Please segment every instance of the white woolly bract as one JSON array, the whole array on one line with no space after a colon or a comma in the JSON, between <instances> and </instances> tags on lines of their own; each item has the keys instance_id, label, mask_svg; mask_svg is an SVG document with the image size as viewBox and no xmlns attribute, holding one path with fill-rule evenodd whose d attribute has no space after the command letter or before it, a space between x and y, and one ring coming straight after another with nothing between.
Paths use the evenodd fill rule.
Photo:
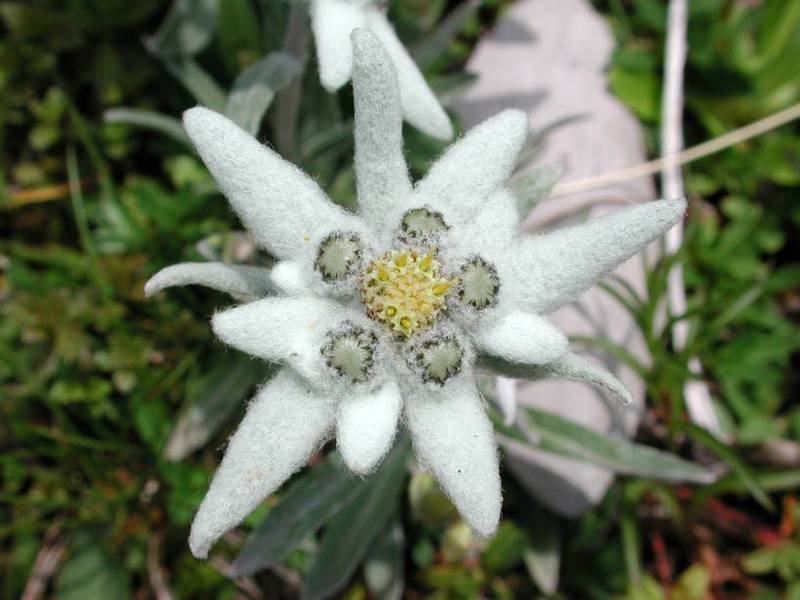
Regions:
<instances>
[{"instance_id":1,"label":"white woolly bract","mask_svg":"<svg viewBox=\"0 0 800 600\"><path fill-rule=\"evenodd\" d=\"M426 388L404 390L406 423L411 435L418 460L423 467L431 472L469 526L481 537L493 536L499 522L502 500L497 449L492 426L485 412L484 406L471 377L460 376L436 391Z\"/></svg>"},{"instance_id":2,"label":"white woolly bract","mask_svg":"<svg viewBox=\"0 0 800 600\"><path fill-rule=\"evenodd\" d=\"M620 210L579 225L532 237L521 237L511 253L506 253L506 261L498 265L504 278L507 293L500 297L505 301L510 301L512 305L534 313L549 314L561 306L573 300L600 278L631 257L662 235L682 217L686 209L686 201L681 199L656 201Z\"/></svg>"},{"instance_id":3,"label":"white woolly bract","mask_svg":"<svg viewBox=\"0 0 800 600\"><path fill-rule=\"evenodd\" d=\"M211 326L223 342L258 357L289 366L257 395L235 435L193 525L190 544L195 555L205 556L211 544L298 469L336 423L339 449L349 469L362 474L372 471L392 446L401 407L420 463L432 472L472 529L482 536L493 535L499 520L502 500L497 450L492 427L474 381L475 348L484 353L480 363L515 378L561 377L585 381L618 399L629 400L627 392L611 373L566 351L567 338L542 317L570 300L672 226L686 209L683 201L660 201L624 210L579 226L534 237L520 236L516 203L504 186L528 131L527 117L520 111L506 111L475 128L448 149L413 190L402 151L400 114L434 135L451 134L448 120L380 11L369 4L314 0L312 10L324 83L338 87L351 63L326 63L344 49L333 46L343 39L348 57L353 50L357 187L361 216L352 215L331 203L311 179L222 116L198 107L184 114L187 131L224 194L258 243L279 258L268 281L265 272L221 265L177 265L161 272L147 285L148 294L173 284L200 283L250 299L275 288L287 296L265 298L215 314ZM364 266L402 244L423 246L436 245L442 273L453 279L446 307L431 327L401 340L386 327L367 318L358 287ZM435 226L423 220L398 231L405 212L424 207ZM319 245L331 233L347 242L343 247ZM353 11L362 11L368 29L348 30L357 20Z\"/></svg>"},{"instance_id":4,"label":"white woolly bract","mask_svg":"<svg viewBox=\"0 0 800 600\"><path fill-rule=\"evenodd\" d=\"M516 200L511 193L503 188L490 196L483 202L473 218L463 223L454 226L450 235L451 243L447 253L456 256L466 256L474 254L493 262L495 255L503 251L513 242L519 231L520 224Z\"/></svg>"},{"instance_id":5,"label":"white woolly bract","mask_svg":"<svg viewBox=\"0 0 800 600\"><path fill-rule=\"evenodd\" d=\"M144 286L145 296L151 296L164 289L176 286L195 285L202 285L226 293L239 300L248 301L265 296L272 288L269 269L242 265L233 265L215 262L205 263L181 263L165 267L153 276Z\"/></svg>"},{"instance_id":6,"label":"white woolly bract","mask_svg":"<svg viewBox=\"0 0 800 600\"><path fill-rule=\"evenodd\" d=\"M329 382L331 375L328 367L324 363L321 351L329 333L336 330L346 320L364 321L364 317L333 302L321 298L307 297L281 297L264 299L216 313L212 319L212 327L216 335L226 344L257 357L290 366L315 386L321 386Z\"/></svg>"},{"instance_id":7,"label":"white woolly bract","mask_svg":"<svg viewBox=\"0 0 800 600\"><path fill-rule=\"evenodd\" d=\"M396 70L404 119L427 134L446 141L453 137L453 128L449 118L417 66L400 40L382 10L374 6L366 6L365 10L366 26L382 43L391 59Z\"/></svg>"},{"instance_id":8,"label":"white woolly bract","mask_svg":"<svg viewBox=\"0 0 800 600\"><path fill-rule=\"evenodd\" d=\"M363 26L365 20L362 7L346 0L312 0L310 7L311 24L315 42L321 84L330 92L335 92L351 79L353 55L350 45L350 35L353 30Z\"/></svg>"},{"instance_id":9,"label":"white woolly bract","mask_svg":"<svg viewBox=\"0 0 800 600\"><path fill-rule=\"evenodd\" d=\"M510 175L527 133L527 116L519 110L506 110L472 129L462 138L450 146L432 166L428 173L416 186L414 201L420 205L427 205L443 214L449 226L458 226L473 218L480 208L492 194L500 189L503 183Z\"/></svg>"},{"instance_id":10,"label":"white woolly bract","mask_svg":"<svg viewBox=\"0 0 800 600\"><path fill-rule=\"evenodd\" d=\"M280 261L275 264L272 269L270 275L272 284L279 290L285 294L293 296L304 295L308 294L309 286L307 265L302 265L297 261Z\"/></svg>"},{"instance_id":11,"label":"white woolly bract","mask_svg":"<svg viewBox=\"0 0 800 600\"><path fill-rule=\"evenodd\" d=\"M289 370L283 369L252 400L240 425L231 438L224 457L211 483L209 490L194 519L189 540L191 551L196 557L205 558L212 544L227 531L238 524L267 496L272 493L293 473L304 465L311 454L322 442L330 430L333 422L333 407L329 398L316 394Z\"/></svg>"},{"instance_id":12,"label":"white woolly bract","mask_svg":"<svg viewBox=\"0 0 800 600\"><path fill-rule=\"evenodd\" d=\"M354 395L340 402L336 419L336 432L337 446L346 465L355 473L365 475L374 470L392 446L397 428L402 404L402 397L398 384L394 381L389 381L385 385L370 393Z\"/></svg>"},{"instance_id":13,"label":"white woolly bract","mask_svg":"<svg viewBox=\"0 0 800 600\"><path fill-rule=\"evenodd\" d=\"M353 74L355 117L355 166L359 211L368 223L379 231L385 231L386 207L396 203L406 204L412 188L403 152L402 117L395 73L389 58L379 41L365 30L361 29L352 32L354 70Z\"/></svg>"},{"instance_id":14,"label":"white woolly bract","mask_svg":"<svg viewBox=\"0 0 800 600\"><path fill-rule=\"evenodd\" d=\"M585 382L593 386L610 400L626 405L632 403L633 399L629 391L614 374L597 364L577 354L568 353L553 362L539 366L536 370L526 374L527 379L562 379Z\"/></svg>"},{"instance_id":15,"label":"white woolly bract","mask_svg":"<svg viewBox=\"0 0 800 600\"><path fill-rule=\"evenodd\" d=\"M408 122L431 136L441 139L450 139L453 135L453 129L449 118L417 66L397 36L382 10L374 6L372 2L355 2L344 0L312 0L310 8L311 23L316 45L321 82L328 91L334 92L350 79L353 71L353 52L350 35L357 28L366 28L379 39L392 63L399 86L398 108Z\"/></svg>"},{"instance_id":16,"label":"white woolly bract","mask_svg":"<svg viewBox=\"0 0 800 600\"><path fill-rule=\"evenodd\" d=\"M531 364L541 364L551 362L564 354L568 347L568 339L563 333L543 317L519 311L511 311L497 318L484 320L476 325L473 332L473 338L478 350L514 362L521 362Z\"/></svg>"},{"instance_id":17,"label":"white woolly bract","mask_svg":"<svg viewBox=\"0 0 800 600\"><path fill-rule=\"evenodd\" d=\"M485 355L480 358L479 368L483 368L502 376L533 381L548 379L561 379L585 382L594 387L608 399L625 405L633 403L632 396L625 386L618 380L614 374L601 366L583 357L573 353L567 353L550 363L542 364L505 363L494 357Z\"/></svg>"},{"instance_id":18,"label":"white woolly bract","mask_svg":"<svg viewBox=\"0 0 800 600\"><path fill-rule=\"evenodd\" d=\"M311 246L333 230L365 231L361 220L330 202L314 181L297 168L260 143L227 118L213 111L197 106L184 112L184 125L198 152L232 207L258 243L279 258L294 258L309 252Z\"/></svg>"}]
</instances>

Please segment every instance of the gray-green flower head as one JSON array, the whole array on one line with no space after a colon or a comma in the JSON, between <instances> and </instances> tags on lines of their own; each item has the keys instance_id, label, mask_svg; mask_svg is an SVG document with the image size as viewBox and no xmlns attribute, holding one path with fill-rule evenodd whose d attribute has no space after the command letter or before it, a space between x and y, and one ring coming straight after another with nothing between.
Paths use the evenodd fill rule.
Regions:
<instances>
[{"instance_id":1,"label":"gray-green flower head","mask_svg":"<svg viewBox=\"0 0 800 600\"><path fill-rule=\"evenodd\" d=\"M372 472L391 448L402 415L420 464L431 471L472 529L482 536L491 536L499 523L502 496L496 442L475 378L475 359L523 366L536 377L550 374L589 381L624 399L627 393L612 376L567 352L567 338L544 318L668 229L685 211L684 201L660 201L630 208L582 225L534 237L522 235L515 202L504 186L527 134L527 119L521 111L505 111L476 127L449 148L418 184L411 183L403 154L402 109L394 64L378 39L364 28L352 33L358 214L348 212L331 202L313 180L224 117L203 107L185 113L185 128L232 207L260 245L278 259L275 267L259 276L251 269L218 265L178 265L165 269L148 283L147 292L185 283L203 283L252 301L215 314L211 326L222 341L245 352L283 365L283 369L256 394L228 449L193 522L189 545L196 556L204 557L213 543L305 464L311 453L333 434L345 463L357 474Z\"/></svg>"},{"instance_id":2,"label":"gray-green flower head","mask_svg":"<svg viewBox=\"0 0 800 600\"><path fill-rule=\"evenodd\" d=\"M381 41L395 68L403 117L409 123L433 137L448 140L453 137L453 129L449 118L434 94L427 84L424 77L396 34L383 9L374 0L311 0L310 11L321 83L327 90L334 92L351 80L353 68L353 53L351 43L351 32L357 28L367 28Z\"/></svg>"}]
</instances>

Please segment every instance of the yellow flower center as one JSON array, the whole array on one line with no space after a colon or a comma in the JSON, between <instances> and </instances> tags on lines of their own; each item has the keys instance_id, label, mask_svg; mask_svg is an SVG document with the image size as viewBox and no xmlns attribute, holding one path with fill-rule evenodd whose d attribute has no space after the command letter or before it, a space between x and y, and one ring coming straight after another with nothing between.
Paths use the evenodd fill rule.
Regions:
<instances>
[{"instance_id":1,"label":"yellow flower center","mask_svg":"<svg viewBox=\"0 0 800 600\"><path fill-rule=\"evenodd\" d=\"M435 256L435 250L431 249L426 255L413 250L407 250L390 252L369 264L361 275L361 287L362 299L371 318L384 323L396 334L407 338L430 326L438 315L446 306L446 296L457 283L457 279L442 277L441 266Z\"/></svg>"}]
</instances>

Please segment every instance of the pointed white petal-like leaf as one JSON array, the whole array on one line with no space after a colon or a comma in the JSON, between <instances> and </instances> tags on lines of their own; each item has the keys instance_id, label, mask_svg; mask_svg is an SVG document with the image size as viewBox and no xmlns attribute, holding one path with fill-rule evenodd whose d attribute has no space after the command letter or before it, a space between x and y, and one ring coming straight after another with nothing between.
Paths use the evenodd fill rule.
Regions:
<instances>
[{"instance_id":1,"label":"pointed white petal-like leaf","mask_svg":"<svg viewBox=\"0 0 800 600\"><path fill-rule=\"evenodd\" d=\"M307 272L299 262L295 261L280 261L273 266L270 276L272 284L278 289L286 294L295 296L308 294L309 286L309 282L306 276Z\"/></svg>"},{"instance_id":2,"label":"pointed white petal-like leaf","mask_svg":"<svg viewBox=\"0 0 800 600\"><path fill-rule=\"evenodd\" d=\"M495 531L499 521L502 503L501 485L497 449L492 427L473 381L467 377L460 377L438 390L423 388L408 391L404 394L406 419L420 464L435 476L444 492L448 495L468 525L480 536L489 538Z\"/></svg>"},{"instance_id":3,"label":"pointed white petal-like leaf","mask_svg":"<svg viewBox=\"0 0 800 600\"><path fill-rule=\"evenodd\" d=\"M290 366L315 385L321 384L326 373L320 351L326 341L327 334L347 317L358 318L357 314L344 308L338 304L321 298L307 297L277 297L263 299L216 313L212 319L212 327L215 333L224 343L256 357Z\"/></svg>"},{"instance_id":4,"label":"pointed white petal-like leaf","mask_svg":"<svg viewBox=\"0 0 800 600\"><path fill-rule=\"evenodd\" d=\"M611 372L597 364L581 356L571 353L567 353L557 359L547 364L526 364L509 362L493 356L483 356L478 363L481 367L506 377L536 381L546 379L560 379L580 381L590 384L603 394L605 398L627 405L634 401L628 389Z\"/></svg>"},{"instance_id":5,"label":"pointed white petal-like leaf","mask_svg":"<svg viewBox=\"0 0 800 600\"><path fill-rule=\"evenodd\" d=\"M495 380L495 401L503 416L504 423L509 426L513 424L516 420L518 412L517 383L515 379L499 376Z\"/></svg>"},{"instance_id":6,"label":"pointed white petal-like leaf","mask_svg":"<svg viewBox=\"0 0 800 600\"><path fill-rule=\"evenodd\" d=\"M509 377L495 377L494 387L495 395L494 400L503 416L503 422L507 425L513 425L517 418L517 412L519 412L519 403L517 400L517 380Z\"/></svg>"},{"instance_id":7,"label":"pointed white petal-like leaf","mask_svg":"<svg viewBox=\"0 0 800 600\"><path fill-rule=\"evenodd\" d=\"M224 116L205 108L197 107L184 112L184 124L201 157L238 216L253 235L258 244L280 258L291 258L310 252L315 243L334 230L363 231L362 221L330 202L315 182L300 170L260 143Z\"/></svg>"},{"instance_id":8,"label":"pointed white petal-like leaf","mask_svg":"<svg viewBox=\"0 0 800 600\"><path fill-rule=\"evenodd\" d=\"M360 7L346 0L312 0L310 8L311 25L315 41L321 84L330 92L335 92L351 79L353 60L350 36L353 30L364 25L364 14Z\"/></svg>"},{"instance_id":9,"label":"pointed white petal-like leaf","mask_svg":"<svg viewBox=\"0 0 800 600\"><path fill-rule=\"evenodd\" d=\"M501 189L490 196L482 205L473 218L454 228L450 243L452 248L451 254L455 256L468 256L478 254L491 262L498 253L505 251L509 244L516 238L519 231L520 222L516 199L508 190Z\"/></svg>"},{"instance_id":10,"label":"pointed white petal-like leaf","mask_svg":"<svg viewBox=\"0 0 800 600\"><path fill-rule=\"evenodd\" d=\"M355 166L360 214L371 224L382 229L386 212L400 201L406 201L411 191L411 185L403 153L402 114L395 70L389 57L378 39L366 29L356 29L352 35L353 57L353 87L355 111Z\"/></svg>"},{"instance_id":11,"label":"pointed white petal-like leaf","mask_svg":"<svg viewBox=\"0 0 800 600\"><path fill-rule=\"evenodd\" d=\"M346 465L354 472L363 475L367 474L374 470L390 449L396 433L402 402L402 398L399 387L394 380L371 392L357 395L343 400L339 405L337 419L337 446Z\"/></svg>"},{"instance_id":12,"label":"pointed white petal-like leaf","mask_svg":"<svg viewBox=\"0 0 800 600\"><path fill-rule=\"evenodd\" d=\"M447 149L443 156L435 162L426 176L418 185L416 191L416 201L442 212L451 226L466 222L474 216L490 196L501 188L513 169L517 155L524 142L527 131L527 116L519 110L506 110L478 125Z\"/></svg>"},{"instance_id":13,"label":"pointed white petal-like leaf","mask_svg":"<svg viewBox=\"0 0 800 600\"><path fill-rule=\"evenodd\" d=\"M243 265L236 265L214 262L201 263L180 263L166 267L154 275L145 285L144 290L147 297L151 296L164 289L175 286L194 285L202 285L226 293L239 300L250 301L267 295L273 288L270 279L270 269Z\"/></svg>"},{"instance_id":14,"label":"pointed white petal-like leaf","mask_svg":"<svg viewBox=\"0 0 800 600\"><path fill-rule=\"evenodd\" d=\"M522 238L513 253L509 253L501 271L501 276L511 292L505 296L518 307L540 314L548 314L575 298L599 279L663 234L681 219L686 209L686 201L681 199L655 201L617 211L583 224L532 237Z\"/></svg>"},{"instance_id":15,"label":"pointed white petal-like leaf","mask_svg":"<svg viewBox=\"0 0 800 600\"><path fill-rule=\"evenodd\" d=\"M431 136L448 141L454 136L451 121L415 63L398 37L381 9L371 6L365 7L366 25L380 40L391 58L396 69L404 117L409 123Z\"/></svg>"},{"instance_id":16,"label":"pointed white petal-like leaf","mask_svg":"<svg viewBox=\"0 0 800 600\"><path fill-rule=\"evenodd\" d=\"M512 311L478 323L473 333L473 338L478 348L483 352L497 356L509 361L533 364L541 364L551 362L566 353L568 346L568 339L562 332L543 317L533 314L520 311Z\"/></svg>"},{"instance_id":17,"label":"pointed white petal-like leaf","mask_svg":"<svg viewBox=\"0 0 800 600\"><path fill-rule=\"evenodd\" d=\"M332 428L334 408L330 398L316 394L288 369L284 369L259 391L249 405L244 419L230 440L227 450L193 522L189 542L192 553L199 558L205 558L210 548L219 537L238 524L267 496L273 493L290 476L304 465L313 451L320 445Z\"/></svg>"}]
</instances>

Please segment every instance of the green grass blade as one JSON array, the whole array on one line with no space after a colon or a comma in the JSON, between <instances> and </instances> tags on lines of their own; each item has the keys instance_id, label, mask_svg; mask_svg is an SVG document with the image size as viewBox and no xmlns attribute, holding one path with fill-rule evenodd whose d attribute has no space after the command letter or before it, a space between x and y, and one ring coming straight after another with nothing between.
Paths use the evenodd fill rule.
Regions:
<instances>
[{"instance_id":1,"label":"green grass blade","mask_svg":"<svg viewBox=\"0 0 800 600\"><path fill-rule=\"evenodd\" d=\"M252 575L282 559L300 542L318 529L351 501L362 494L366 486L366 482L356 482L349 476L338 455L331 455L320 465L305 474L291 485L281 501L252 532L231 567L232 576L237 577Z\"/></svg>"},{"instance_id":2,"label":"green grass blade","mask_svg":"<svg viewBox=\"0 0 800 600\"><path fill-rule=\"evenodd\" d=\"M274 370L273 366L245 355L229 353L221 357L215 367L195 382L189 393L177 422L165 446L164 455L167 460L178 461L183 459L206 444L228 420L238 407L243 406L247 396L257 384L271 375Z\"/></svg>"},{"instance_id":3,"label":"green grass blade","mask_svg":"<svg viewBox=\"0 0 800 600\"><path fill-rule=\"evenodd\" d=\"M259 131L261 122L276 93L285 87L302 72L302 64L294 57L285 53L272 53L241 72L234 82L225 110L227 116L251 134L256 135Z\"/></svg>"},{"instance_id":4,"label":"green grass blade","mask_svg":"<svg viewBox=\"0 0 800 600\"><path fill-rule=\"evenodd\" d=\"M213 37L216 27L217 0L176 0L156 33L146 39L146 45L160 56L192 56L197 54L207 47Z\"/></svg>"},{"instance_id":5,"label":"green grass blade","mask_svg":"<svg viewBox=\"0 0 800 600\"><path fill-rule=\"evenodd\" d=\"M620 474L667 481L705 484L713 482L715 475L703 467L674 455L654 448L638 444L619 438L609 437L548 412L529 408L522 414L531 418L540 439L536 449L588 462L602 466Z\"/></svg>"},{"instance_id":6,"label":"green grass blade","mask_svg":"<svg viewBox=\"0 0 800 600\"><path fill-rule=\"evenodd\" d=\"M530 544L523 556L524 564L529 575L539 588L548 596L554 594L558 588L561 559L561 534L558 516L535 504L527 508L525 521L529 532Z\"/></svg>"},{"instance_id":7,"label":"green grass blade","mask_svg":"<svg viewBox=\"0 0 800 600\"><path fill-rule=\"evenodd\" d=\"M128 108L109 109L104 114L104 118L107 122L118 123L149 129L165 135L193 150L193 146L180 121L173 117L154 112Z\"/></svg>"},{"instance_id":8,"label":"green grass blade","mask_svg":"<svg viewBox=\"0 0 800 600\"><path fill-rule=\"evenodd\" d=\"M412 56L421 69L425 69L444 56L460 31L464 28L468 21L476 15L483 0L465 0L449 13L441 22L435 30L412 51Z\"/></svg>"},{"instance_id":9,"label":"green grass blade","mask_svg":"<svg viewBox=\"0 0 800 600\"><path fill-rule=\"evenodd\" d=\"M206 107L219 112L224 112L226 101L226 93L207 71L205 71L193 58L179 57L175 58L167 57L162 60L166 68L192 95L196 101Z\"/></svg>"},{"instance_id":10,"label":"green grass blade","mask_svg":"<svg viewBox=\"0 0 800 600\"><path fill-rule=\"evenodd\" d=\"M329 597L346 584L361 562L373 541L380 532L390 521L398 510L398 500L405 480L406 462L410 446L407 438L399 441L386 459L378 472L366 480L366 484L357 496L331 520L317 555L310 568L304 584L302 597L307 600L315 600Z\"/></svg>"},{"instance_id":11,"label":"green grass blade","mask_svg":"<svg viewBox=\"0 0 800 600\"><path fill-rule=\"evenodd\" d=\"M526 173L510 180L510 190L516 198L519 217L524 221L541 200L545 198L562 176L563 172L559 167L550 167L546 166L533 169Z\"/></svg>"},{"instance_id":12,"label":"green grass blade","mask_svg":"<svg viewBox=\"0 0 800 600\"><path fill-rule=\"evenodd\" d=\"M368 553L364 566L364 574L365 582L373 598L377 600L401 600L403 596L405 572L404 557L404 550L405 542L403 528L400 521L396 518L373 543Z\"/></svg>"},{"instance_id":13,"label":"green grass blade","mask_svg":"<svg viewBox=\"0 0 800 600\"><path fill-rule=\"evenodd\" d=\"M756 501L768 510L774 510L774 505L749 468L730 446L719 440L706 430L693 424L687 423L684 428L687 434L698 442L708 447L718 455L731 469L738 477Z\"/></svg>"}]
</instances>

